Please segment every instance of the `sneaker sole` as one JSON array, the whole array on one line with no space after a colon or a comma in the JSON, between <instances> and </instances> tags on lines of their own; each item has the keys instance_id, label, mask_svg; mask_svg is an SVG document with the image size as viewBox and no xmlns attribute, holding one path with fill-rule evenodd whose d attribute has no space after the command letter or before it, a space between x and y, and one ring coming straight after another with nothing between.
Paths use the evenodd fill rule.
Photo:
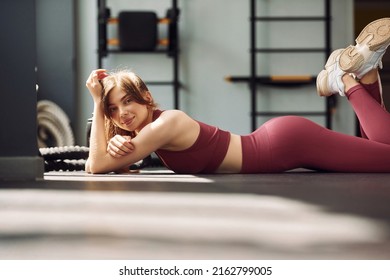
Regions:
<instances>
[{"instance_id":1,"label":"sneaker sole","mask_svg":"<svg viewBox=\"0 0 390 280\"><path fill-rule=\"evenodd\" d=\"M360 45L365 44L367 45L370 51L374 51L378 50L381 46L390 44L390 18L383 18L372 22L367 25L361 32L356 39L355 42ZM339 65L341 69L346 72L355 72L361 67L364 62L364 57L356 50L355 46L348 46L341 55Z\"/></svg>"},{"instance_id":2,"label":"sneaker sole","mask_svg":"<svg viewBox=\"0 0 390 280\"><path fill-rule=\"evenodd\" d=\"M316 81L317 94L320 96L327 97L332 95L332 94L329 89L327 83L328 85L328 74L326 70L322 70L318 75Z\"/></svg>"},{"instance_id":3,"label":"sneaker sole","mask_svg":"<svg viewBox=\"0 0 390 280\"><path fill-rule=\"evenodd\" d=\"M337 57L345 50L343 49L336 49L338 50L334 50L329 57L325 65L325 69L327 69L336 62Z\"/></svg>"},{"instance_id":4,"label":"sneaker sole","mask_svg":"<svg viewBox=\"0 0 390 280\"><path fill-rule=\"evenodd\" d=\"M343 49L339 49L334 51L333 51L329 57L325 65L326 70L322 70L318 75L316 81L317 92L319 96L323 96L327 97L333 95L329 89L328 84L328 74L327 69L336 62L337 57L342 53Z\"/></svg>"}]
</instances>

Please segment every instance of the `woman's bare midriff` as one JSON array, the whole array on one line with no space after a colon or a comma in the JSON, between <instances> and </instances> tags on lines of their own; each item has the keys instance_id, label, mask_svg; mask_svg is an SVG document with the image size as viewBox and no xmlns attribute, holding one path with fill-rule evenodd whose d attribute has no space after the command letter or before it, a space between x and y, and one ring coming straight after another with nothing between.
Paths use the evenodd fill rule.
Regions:
<instances>
[{"instance_id":1,"label":"woman's bare midriff","mask_svg":"<svg viewBox=\"0 0 390 280\"><path fill-rule=\"evenodd\" d=\"M242 165L242 153L241 140L241 136L234 134L231 133L231 135L228 150L224 159L221 164L216 171L216 173L238 173L241 171Z\"/></svg>"}]
</instances>

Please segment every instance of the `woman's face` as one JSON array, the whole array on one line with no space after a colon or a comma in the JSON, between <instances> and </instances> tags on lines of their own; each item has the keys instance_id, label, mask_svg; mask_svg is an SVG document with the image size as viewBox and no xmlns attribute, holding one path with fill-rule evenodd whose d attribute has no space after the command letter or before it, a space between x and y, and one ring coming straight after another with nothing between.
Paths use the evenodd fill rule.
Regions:
<instances>
[{"instance_id":1,"label":"woman's face","mask_svg":"<svg viewBox=\"0 0 390 280\"><path fill-rule=\"evenodd\" d=\"M108 98L108 109L110 113L111 118L115 125L125 130L130 131L134 131L138 132L146 125L152 120L148 119L150 114L147 106L136 102L132 100L131 96L122 91L120 87L117 86L110 91ZM149 93L147 93L145 98L147 99L151 98Z\"/></svg>"}]
</instances>

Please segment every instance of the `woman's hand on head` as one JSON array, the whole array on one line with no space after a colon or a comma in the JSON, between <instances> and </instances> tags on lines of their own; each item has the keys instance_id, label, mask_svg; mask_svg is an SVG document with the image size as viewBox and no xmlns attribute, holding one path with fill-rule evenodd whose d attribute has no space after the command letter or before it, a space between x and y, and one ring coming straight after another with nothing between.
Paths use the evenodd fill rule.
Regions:
<instances>
[{"instance_id":1,"label":"woman's hand on head","mask_svg":"<svg viewBox=\"0 0 390 280\"><path fill-rule=\"evenodd\" d=\"M131 137L129 136L116 135L110 139L107 146L107 152L112 156L118 158L126 155L134 151L134 146L132 142L131 141Z\"/></svg>"},{"instance_id":2,"label":"woman's hand on head","mask_svg":"<svg viewBox=\"0 0 390 280\"><path fill-rule=\"evenodd\" d=\"M93 71L92 71L86 82L86 86L91 94L95 102L96 101L100 101L102 92L102 86L100 82L103 79L108 76L108 75L105 69L98 69Z\"/></svg>"}]
</instances>

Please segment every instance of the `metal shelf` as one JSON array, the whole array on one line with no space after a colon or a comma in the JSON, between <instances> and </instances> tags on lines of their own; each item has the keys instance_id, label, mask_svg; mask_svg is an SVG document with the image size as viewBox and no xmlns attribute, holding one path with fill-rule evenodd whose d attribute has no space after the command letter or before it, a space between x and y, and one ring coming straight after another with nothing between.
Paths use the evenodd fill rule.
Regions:
<instances>
[{"instance_id":1,"label":"metal shelf","mask_svg":"<svg viewBox=\"0 0 390 280\"><path fill-rule=\"evenodd\" d=\"M108 49L107 28L107 23L114 21L110 16L110 11L107 7L107 0L98 0L98 17L97 21L98 25L98 67L103 69L103 58L107 57L110 54L166 54L172 59L173 65L172 64L173 72L173 81L158 81L146 82L146 84L155 85L160 85L165 86L169 85L173 87L173 103L175 109L179 109L180 100L179 99L179 91L181 84L179 80L179 37L178 28L179 10L177 0L171 0L171 6L169 10L168 16L165 20L169 27L168 33L169 37L169 42L165 49L159 49L143 51L125 51Z\"/></svg>"},{"instance_id":2,"label":"metal shelf","mask_svg":"<svg viewBox=\"0 0 390 280\"><path fill-rule=\"evenodd\" d=\"M331 119L331 115L332 109L335 103L334 96L326 97L326 111L279 112L259 112L257 109L257 87L260 86L302 86L313 85L316 81L316 77L310 76L257 76L257 55L260 53L314 53L319 52L324 53L327 58L331 52L331 0L324 0L324 16L304 16L300 17L296 16L256 16L256 0L250 0L250 76L233 76L225 77L225 80L231 82L244 82L249 84L251 96L251 127L253 131L257 129L257 116L277 116L291 114L295 115L316 116L324 116L327 128L331 128L332 124ZM323 48L257 48L256 44L257 42L256 26L259 21L281 22L302 21L320 21L324 23L325 44Z\"/></svg>"},{"instance_id":3,"label":"metal shelf","mask_svg":"<svg viewBox=\"0 0 390 280\"><path fill-rule=\"evenodd\" d=\"M315 83L316 81L316 77L312 76L256 76L255 79L256 84L266 85L279 86L300 86L311 85ZM225 80L229 82L243 82L247 83L251 81L252 77L248 76L227 76L229 77L225 77Z\"/></svg>"}]
</instances>

